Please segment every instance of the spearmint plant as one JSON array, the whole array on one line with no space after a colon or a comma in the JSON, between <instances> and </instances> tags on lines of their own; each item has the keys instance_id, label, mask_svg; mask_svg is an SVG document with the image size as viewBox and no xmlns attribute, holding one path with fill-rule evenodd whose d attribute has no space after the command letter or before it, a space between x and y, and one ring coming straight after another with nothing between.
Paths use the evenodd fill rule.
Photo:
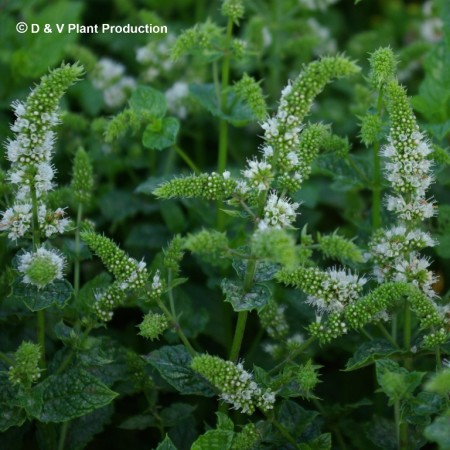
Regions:
<instances>
[{"instance_id":1,"label":"spearmint plant","mask_svg":"<svg viewBox=\"0 0 450 450\"><path fill-rule=\"evenodd\" d=\"M9 111L1 105L5 155L1 161L0 274L0 448L77 449L123 447L187 450L298 449L450 449L450 305L446 290L450 213L448 205L448 69L450 10L445 2L427 2L423 8L396 3L351 6L337 1L266 1L223 0L213 7L206 2L178 2L176 13L169 1L152 11L126 0L114 3L101 20L169 24L170 34L152 37L80 36L64 34L48 55L51 70L28 61L33 53L45 59L38 36L30 35L31 50L16 49L16 38L3 50L0 63L10 57L14 69L23 66L23 80L1 75L8 89ZM73 23L85 18L82 1L73 6L62 0L50 5L35 1L40 21L60 16ZM15 18L14 4L5 6L5 26ZM34 10L24 6L23 20L33 17ZM42 77L27 95L23 87ZM57 64L63 59L81 62Z\"/></svg>"}]
</instances>

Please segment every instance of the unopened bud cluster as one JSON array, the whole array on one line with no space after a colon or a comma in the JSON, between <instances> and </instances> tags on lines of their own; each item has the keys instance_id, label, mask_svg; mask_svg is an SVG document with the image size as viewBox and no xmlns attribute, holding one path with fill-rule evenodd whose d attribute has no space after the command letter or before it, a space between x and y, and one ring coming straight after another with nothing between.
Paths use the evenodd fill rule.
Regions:
<instances>
[{"instance_id":1,"label":"unopened bud cluster","mask_svg":"<svg viewBox=\"0 0 450 450\"><path fill-rule=\"evenodd\" d=\"M169 327L169 323L167 318L163 314L155 313L150 312L144 316L143 322L138 326L140 330L139 335L151 340L158 339L161 334Z\"/></svg>"},{"instance_id":2,"label":"unopened bud cluster","mask_svg":"<svg viewBox=\"0 0 450 450\"><path fill-rule=\"evenodd\" d=\"M39 363L41 356L41 349L39 345L29 342L22 342L20 346L15 353L13 358L15 363L9 368L8 377L11 383L29 389L33 383L37 382L41 375L41 370L39 367Z\"/></svg>"}]
</instances>

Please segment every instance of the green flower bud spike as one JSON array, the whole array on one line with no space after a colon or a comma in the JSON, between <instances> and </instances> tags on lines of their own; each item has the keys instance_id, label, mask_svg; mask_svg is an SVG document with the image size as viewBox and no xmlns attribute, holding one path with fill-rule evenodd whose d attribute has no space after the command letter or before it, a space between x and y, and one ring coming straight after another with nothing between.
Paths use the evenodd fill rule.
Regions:
<instances>
[{"instance_id":1,"label":"green flower bud spike","mask_svg":"<svg viewBox=\"0 0 450 450\"><path fill-rule=\"evenodd\" d=\"M31 387L32 384L38 381L41 375L41 370L39 367L39 363L41 356L41 348L39 345L29 342L22 342L20 346L15 353L13 358L14 360L14 365L8 369L8 378L12 384L21 386L27 389Z\"/></svg>"}]
</instances>

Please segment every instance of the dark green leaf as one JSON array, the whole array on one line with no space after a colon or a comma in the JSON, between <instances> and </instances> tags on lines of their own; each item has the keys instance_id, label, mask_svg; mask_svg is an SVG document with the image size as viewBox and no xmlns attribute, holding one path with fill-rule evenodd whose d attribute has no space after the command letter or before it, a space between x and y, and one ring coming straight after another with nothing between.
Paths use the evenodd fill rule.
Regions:
<instances>
[{"instance_id":1,"label":"dark green leaf","mask_svg":"<svg viewBox=\"0 0 450 450\"><path fill-rule=\"evenodd\" d=\"M145 147L154 150L162 150L175 144L180 125L178 119L171 117L163 118L159 128L157 130L153 124L149 124L144 131L142 142Z\"/></svg>"},{"instance_id":2,"label":"dark green leaf","mask_svg":"<svg viewBox=\"0 0 450 450\"><path fill-rule=\"evenodd\" d=\"M182 344L177 346L165 346L151 353L144 358L147 362L157 369L163 379L180 392L186 395L192 394L210 397L215 396L214 392L208 383L197 373L190 368L192 358Z\"/></svg>"},{"instance_id":3,"label":"dark green leaf","mask_svg":"<svg viewBox=\"0 0 450 450\"><path fill-rule=\"evenodd\" d=\"M196 409L196 406L191 405L184 403L174 403L161 411L160 415L163 420L165 427L171 427L176 425L180 422L191 416Z\"/></svg>"},{"instance_id":4,"label":"dark green leaf","mask_svg":"<svg viewBox=\"0 0 450 450\"><path fill-rule=\"evenodd\" d=\"M234 311L249 311L261 308L266 305L271 295L269 289L262 285L253 285L249 292L244 292L242 286L233 281L226 279L224 279L221 284L221 288L225 295L225 301L231 303Z\"/></svg>"},{"instance_id":5,"label":"dark green leaf","mask_svg":"<svg viewBox=\"0 0 450 450\"><path fill-rule=\"evenodd\" d=\"M166 112L167 108L166 100L164 94L148 86L138 86L133 92L129 102L130 108L139 113L147 113L156 118L163 118Z\"/></svg>"},{"instance_id":6,"label":"dark green leaf","mask_svg":"<svg viewBox=\"0 0 450 450\"><path fill-rule=\"evenodd\" d=\"M87 414L110 403L118 395L101 382L87 372L81 369L73 369L65 373L58 375L51 375L39 386L42 390L43 394L43 407L39 419L43 422L65 422Z\"/></svg>"},{"instance_id":7,"label":"dark green leaf","mask_svg":"<svg viewBox=\"0 0 450 450\"><path fill-rule=\"evenodd\" d=\"M141 414L141 415L132 416L128 418L119 425L119 428L127 430L144 430L148 428L157 426L157 422L153 416Z\"/></svg>"},{"instance_id":8,"label":"dark green leaf","mask_svg":"<svg viewBox=\"0 0 450 450\"><path fill-rule=\"evenodd\" d=\"M347 361L345 370L348 371L356 370L371 364L378 359L402 353L399 349L394 347L389 341L382 339L376 339L371 341L365 342L360 346L357 349L352 357Z\"/></svg>"},{"instance_id":9,"label":"dark green leaf","mask_svg":"<svg viewBox=\"0 0 450 450\"><path fill-rule=\"evenodd\" d=\"M22 425L26 419L26 415L24 410L16 405L17 390L13 388L8 379L6 372L0 372L0 432L4 432L11 427Z\"/></svg>"},{"instance_id":10,"label":"dark green leaf","mask_svg":"<svg viewBox=\"0 0 450 450\"><path fill-rule=\"evenodd\" d=\"M277 264L266 261L258 261L254 278L254 283L261 283L272 280L276 273L280 270L281 266ZM237 273L240 279L244 279L247 267L248 262L249 261L237 258L233 260L233 267Z\"/></svg>"},{"instance_id":11,"label":"dark green leaf","mask_svg":"<svg viewBox=\"0 0 450 450\"><path fill-rule=\"evenodd\" d=\"M445 398L437 394L430 392L420 392L417 396L407 401L406 405L404 407L405 411L403 415L405 420L409 423L417 425L425 425L430 423L430 417L443 411L446 405Z\"/></svg>"},{"instance_id":12,"label":"dark green leaf","mask_svg":"<svg viewBox=\"0 0 450 450\"><path fill-rule=\"evenodd\" d=\"M13 288L12 295L16 301L23 301L26 306L32 311L39 311L56 305L59 308L63 308L72 295L73 289L70 283L65 280L57 280L41 289L39 289L32 285L22 283L18 278L14 283Z\"/></svg>"},{"instance_id":13,"label":"dark green leaf","mask_svg":"<svg viewBox=\"0 0 450 450\"><path fill-rule=\"evenodd\" d=\"M384 418L375 417L366 427L366 433L368 437L376 446L382 450L398 450L397 443L396 430L394 422L388 420Z\"/></svg>"},{"instance_id":14,"label":"dark green leaf","mask_svg":"<svg viewBox=\"0 0 450 450\"><path fill-rule=\"evenodd\" d=\"M424 433L425 437L430 441L438 443L439 447L439 450L450 450L450 415L445 416L436 418L432 424L425 428Z\"/></svg>"},{"instance_id":15,"label":"dark green leaf","mask_svg":"<svg viewBox=\"0 0 450 450\"><path fill-rule=\"evenodd\" d=\"M284 400L277 412L277 420L295 436L300 436L305 429L311 424L318 415L318 413L314 411L308 411L296 403L289 400Z\"/></svg>"},{"instance_id":16,"label":"dark green leaf","mask_svg":"<svg viewBox=\"0 0 450 450\"><path fill-rule=\"evenodd\" d=\"M107 405L107 406L97 409L91 413L74 420L70 422L69 429L65 443L65 450L83 450L89 442L93 439L95 435L101 432L112 417L114 410L112 404Z\"/></svg>"}]
</instances>

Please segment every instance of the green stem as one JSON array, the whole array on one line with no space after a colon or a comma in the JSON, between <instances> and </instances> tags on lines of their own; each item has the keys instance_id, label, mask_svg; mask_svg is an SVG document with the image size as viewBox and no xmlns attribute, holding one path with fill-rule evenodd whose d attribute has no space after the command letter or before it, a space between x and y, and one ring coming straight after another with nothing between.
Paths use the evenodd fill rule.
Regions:
<instances>
[{"instance_id":1,"label":"green stem","mask_svg":"<svg viewBox=\"0 0 450 450\"><path fill-rule=\"evenodd\" d=\"M435 350L436 360L436 371L438 371L442 369L442 364L440 347L441 346L437 345Z\"/></svg>"},{"instance_id":2,"label":"green stem","mask_svg":"<svg viewBox=\"0 0 450 450\"><path fill-rule=\"evenodd\" d=\"M65 422L61 425L60 432L60 433L58 445L58 450L64 450L65 446L65 441L67 434L68 430L69 422Z\"/></svg>"},{"instance_id":3,"label":"green stem","mask_svg":"<svg viewBox=\"0 0 450 450\"><path fill-rule=\"evenodd\" d=\"M404 320L404 333L403 337L405 350L409 352L411 348L411 313L410 306L407 300L405 305ZM405 367L410 371L412 363L411 358L407 357L405 359Z\"/></svg>"},{"instance_id":4,"label":"green stem","mask_svg":"<svg viewBox=\"0 0 450 450\"><path fill-rule=\"evenodd\" d=\"M246 324L248 315L248 311L239 311L234 336L229 356L229 360L234 361L238 360L243 338L245 331ZM256 271L257 265L257 259L248 260L246 271L244 279L243 289L244 293L248 293L251 289Z\"/></svg>"},{"instance_id":5,"label":"green stem","mask_svg":"<svg viewBox=\"0 0 450 450\"><path fill-rule=\"evenodd\" d=\"M32 202L32 219L33 241L33 246L36 250L40 244L40 232L38 214L38 206L36 189L33 183L31 183L30 190ZM41 347L41 366L44 370L46 366L46 358L45 335L45 315L44 310L37 311L37 334L38 342Z\"/></svg>"},{"instance_id":6,"label":"green stem","mask_svg":"<svg viewBox=\"0 0 450 450\"><path fill-rule=\"evenodd\" d=\"M196 175L200 174L200 170L199 169L192 160L179 146L175 145L174 146L175 150L179 156L183 159L190 168Z\"/></svg>"},{"instance_id":7,"label":"green stem","mask_svg":"<svg viewBox=\"0 0 450 450\"><path fill-rule=\"evenodd\" d=\"M379 323L378 326L384 336L392 345L398 349L399 347L395 340L392 337L386 329L383 324Z\"/></svg>"},{"instance_id":8,"label":"green stem","mask_svg":"<svg viewBox=\"0 0 450 450\"><path fill-rule=\"evenodd\" d=\"M317 338L313 336L310 336L302 345L295 350L286 358L274 367L267 373L272 374L276 372L280 369L287 363L293 360L297 356L299 355L311 345Z\"/></svg>"},{"instance_id":9,"label":"green stem","mask_svg":"<svg viewBox=\"0 0 450 450\"><path fill-rule=\"evenodd\" d=\"M399 400L396 400L394 404L394 414L396 431L397 445L398 449L400 449L400 404Z\"/></svg>"},{"instance_id":10,"label":"green stem","mask_svg":"<svg viewBox=\"0 0 450 450\"><path fill-rule=\"evenodd\" d=\"M4 352L0 352L0 360L4 360L3 361L10 366L14 365L14 361L3 353Z\"/></svg>"},{"instance_id":11,"label":"green stem","mask_svg":"<svg viewBox=\"0 0 450 450\"><path fill-rule=\"evenodd\" d=\"M181 328L176 318L171 313L168 309L162 302L161 300L158 300L157 303L160 308L172 324L180 339L183 343L191 356L195 356L197 353L188 340Z\"/></svg>"},{"instance_id":12,"label":"green stem","mask_svg":"<svg viewBox=\"0 0 450 450\"><path fill-rule=\"evenodd\" d=\"M369 332L362 328L361 329L361 333L370 340L373 340L374 339L373 336L371 336Z\"/></svg>"},{"instance_id":13,"label":"green stem","mask_svg":"<svg viewBox=\"0 0 450 450\"><path fill-rule=\"evenodd\" d=\"M274 425L286 440L291 443L294 447L298 449L300 448L295 439L285 427L277 421L274 417L270 417L266 415L266 416L270 422Z\"/></svg>"},{"instance_id":14,"label":"green stem","mask_svg":"<svg viewBox=\"0 0 450 450\"><path fill-rule=\"evenodd\" d=\"M83 208L81 202L78 206L76 227L75 234L75 250L74 273L74 296L76 300L78 297L80 286L80 229L82 218L82 210Z\"/></svg>"},{"instance_id":15,"label":"green stem","mask_svg":"<svg viewBox=\"0 0 450 450\"><path fill-rule=\"evenodd\" d=\"M381 227L381 222L381 172L380 149L380 142L377 140L374 146L373 151L373 157L374 173L373 186L372 209L372 225L373 231ZM382 108L383 86L380 86L378 93L377 108L377 114L381 119L382 113Z\"/></svg>"},{"instance_id":16,"label":"green stem","mask_svg":"<svg viewBox=\"0 0 450 450\"><path fill-rule=\"evenodd\" d=\"M67 367L75 356L75 352L72 348L56 371L56 375L61 374ZM88 326L81 337L79 346L82 347L84 342L93 328L93 326Z\"/></svg>"},{"instance_id":17,"label":"green stem","mask_svg":"<svg viewBox=\"0 0 450 450\"><path fill-rule=\"evenodd\" d=\"M224 113L227 101L227 89L229 84L230 72L230 64L231 60L230 47L233 30L233 22L231 18L228 18L225 45L225 54L223 59L221 75L221 87L220 104L222 112ZM228 141L228 125L225 119L221 119L219 123L219 133L218 156L218 173L221 174L225 171L227 163ZM219 230L223 230L225 226L225 213L218 208L217 215L217 226Z\"/></svg>"},{"instance_id":18,"label":"green stem","mask_svg":"<svg viewBox=\"0 0 450 450\"><path fill-rule=\"evenodd\" d=\"M41 310L37 312L38 329L38 342L41 348L41 366L44 370L46 366L45 335L45 315L44 310Z\"/></svg>"},{"instance_id":19,"label":"green stem","mask_svg":"<svg viewBox=\"0 0 450 450\"><path fill-rule=\"evenodd\" d=\"M40 246L40 232L38 216L38 206L36 190L34 184L31 184L30 190L32 202L32 228L33 232L32 236L33 240L33 245L36 250Z\"/></svg>"}]
</instances>

